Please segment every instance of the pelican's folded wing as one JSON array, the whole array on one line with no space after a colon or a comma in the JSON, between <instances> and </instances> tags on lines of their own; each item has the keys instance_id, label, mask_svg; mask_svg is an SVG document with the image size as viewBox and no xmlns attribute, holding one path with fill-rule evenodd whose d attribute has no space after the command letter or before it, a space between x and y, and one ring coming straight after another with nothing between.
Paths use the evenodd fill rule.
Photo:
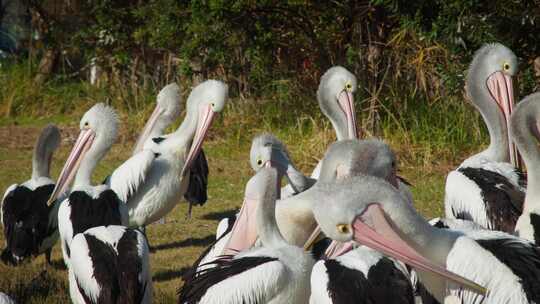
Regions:
<instances>
[{"instance_id":1,"label":"pelican's folded wing","mask_svg":"<svg viewBox=\"0 0 540 304\"><path fill-rule=\"evenodd\" d=\"M221 258L208 264L213 264L212 267L205 268L194 276L191 281L185 283L179 293L179 299L178 303L190 304L195 303L219 303L224 304L231 303L266 303L288 284L290 284L288 277L288 270L277 258L262 256L247 256L240 258L234 259L230 256L222 256Z\"/></svg>"},{"instance_id":2,"label":"pelican's folded wing","mask_svg":"<svg viewBox=\"0 0 540 304\"><path fill-rule=\"evenodd\" d=\"M150 150L143 150L130 158L121 165L105 180L105 184L109 185L112 190L116 193L119 199L125 203L129 201L130 197L135 193L144 182L147 175L152 165L152 164L159 155Z\"/></svg>"}]
</instances>

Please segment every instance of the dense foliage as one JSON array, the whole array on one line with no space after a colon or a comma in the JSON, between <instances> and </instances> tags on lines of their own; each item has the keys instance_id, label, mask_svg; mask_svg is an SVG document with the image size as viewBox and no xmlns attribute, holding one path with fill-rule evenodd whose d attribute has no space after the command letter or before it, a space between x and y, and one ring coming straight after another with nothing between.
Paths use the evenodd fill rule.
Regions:
<instances>
[{"instance_id":1,"label":"dense foliage","mask_svg":"<svg viewBox=\"0 0 540 304\"><path fill-rule=\"evenodd\" d=\"M94 59L103 70L108 83L133 86L156 87L174 79L183 81L211 77L223 78L231 85L234 96L296 101L298 96L312 96L321 73L333 64L345 65L360 78L360 95L369 109L385 106L392 108L396 102L402 106L411 100L431 103L451 97L461 97L464 73L474 51L484 43L497 41L511 47L521 59L520 92L527 94L537 87L533 69L533 60L540 55L540 0L521 1L423 0L292 1L208 0L120 0L68 1L24 0L30 13L34 31L40 31L39 39L34 41L34 56L49 55L44 49L57 49L58 58L55 70L65 77L80 77L88 70L90 61Z\"/></svg>"}]
</instances>

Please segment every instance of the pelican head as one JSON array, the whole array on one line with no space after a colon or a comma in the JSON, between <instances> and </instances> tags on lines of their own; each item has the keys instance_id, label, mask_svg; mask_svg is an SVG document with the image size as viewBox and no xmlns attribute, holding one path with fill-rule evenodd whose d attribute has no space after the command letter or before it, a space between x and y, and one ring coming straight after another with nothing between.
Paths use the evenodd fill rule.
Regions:
<instances>
[{"instance_id":1,"label":"pelican head","mask_svg":"<svg viewBox=\"0 0 540 304\"><path fill-rule=\"evenodd\" d=\"M322 183L339 181L353 176L364 175L369 175L378 177L386 180L397 188L398 186L396 171L396 159L395 155L388 145L381 141L376 139L369 139L367 140L348 140L338 141L332 144L327 151L323 159L320 177L318 181ZM344 244L340 242L333 241L329 246L325 252L325 256L329 258L334 258L343 254L353 249L352 243ZM320 236L321 231L320 227L316 227L314 231L303 246L308 250Z\"/></svg>"},{"instance_id":2,"label":"pelican head","mask_svg":"<svg viewBox=\"0 0 540 304\"><path fill-rule=\"evenodd\" d=\"M322 111L330 120L336 131L338 140L350 139L354 139L358 138L356 123L356 116L354 105L354 99L353 95L357 87L357 81L355 76L343 67L339 66L335 66L326 71L321 78L319 87L317 93L318 102Z\"/></svg>"},{"instance_id":3,"label":"pelican head","mask_svg":"<svg viewBox=\"0 0 540 304\"><path fill-rule=\"evenodd\" d=\"M185 164L182 170L182 175L184 175L190 167L193 161L198 154L200 150L207 133L216 114L222 111L228 98L228 86L223 82L215 80L207 80L195 87L188 98L187 103L188 116L196 117L196 129L191 146L190 150L186 159Z\"/></svg>"},{"instance_id":4,"label":"pelican head","mask_svg":"<svg viewBox=\"0 0 540 304\"><path fill-rule=\"evenodd\" d=\"M496 136L506 136L508 144L510 161L516 166L518 162L517 152L508 133L510 118L514 104L513 79L518 70L518 61L516 56L510 49L499 43L495 43L485 45L477 51L469 68L466 81L466 90L470 100L481 113L488 127L492 141L499 141L504 140L492 137Z\"/></svg>"},{"instance_id":5,"label":"pelican head","mask_svg":"<svg viewBox=\"0 0 540 304\"><path fill-rule=\"evenodd\" d=\"M316 219L324 233L332 239L343 242L354 241L397 259L418 269L431 272L478 292L485 293L485 288L473 282L447 270L442 266L430 261L422 255L402 237L403 233L400 229L407 225L428 225L423 220L407 202L397 189L382 179L371 176L355 176L336 182L317 185L316 194L320 199L314 204L313 211Z\"/></svg>"},{"instance_id":6,"label":"pelican head","mask_svg":"<svg viewBox=\"0 0 540 304\"><path fill-rule=\"evenodd\" d=\"M263 168L273 166L278 169L279 175L284 175L290 163L289 155L287 150L283 143L273 135L268 133L264 133L255 137L252 142L250 153L250 163L253 170L257 172Z\"/></svg>"},{"instance_id":7,"label":"pelican head","mask_svg":"<svg viewBox=\"0 0 540 304\"><path fill-rule=\"evenodd\" d=\"M72 181L86 155L92 156L86 165L91 167L85 169L81 176L76 179L83 183L89 183L91 171L95 165L105 154L116 139L118 126L118 117L113 108L102 103L98 103L85 113L80 122L80 133L68 158L59 176L54 190L48 202L49 205L61 194L65 192Z\"/></svg>"},{"instance_id":8,"label":"pelican head","mask_svg":"<svg viewBox=\"0 0 540 304\"><path fill-rule=\"evenodd\" d=\"M135 145L134 154L143 149L145 141L149 138L163 134L164 130L177 119L180 114L181 108L181 104L180 99L181 95L180 88L176 83L171 83L164 87L158 94L156 107L148 120L144 128Z\"/></svg>"},{"instance_id":9,"label":"pelican head","mask_svg":"<svg viewBox=\"0 0 540 304\"><path fill-rule=\"evenodd\" d=\"M381 141L376 139L369 139L367 140L347 140L335 142L330 146L325 155L321 170L320 181L324 182L360 174L373 175L385 179L392 184L397 187L396 168L396 159L395 155L388 145Z\"/></svg>"}]
</instances>

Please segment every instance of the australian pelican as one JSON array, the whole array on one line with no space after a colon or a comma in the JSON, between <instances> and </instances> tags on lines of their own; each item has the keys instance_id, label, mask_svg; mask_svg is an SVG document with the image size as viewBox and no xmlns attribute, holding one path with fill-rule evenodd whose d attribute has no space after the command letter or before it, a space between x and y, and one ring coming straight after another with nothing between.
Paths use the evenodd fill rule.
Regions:
<instances>
[{"instance_id":1,"label":"australian pelican","mask_svg":"<svg viewBox=\"0 0 540 304\"><path fill-rule=\"evenodd\" d=\"M420 281L440 304L448 294L460 299L460 303L537 303L540 299L540 251L532 243L503 232L484 230L471 230L466 232L436 228L428 224L392 185L379 178L370 176L360 176L334 183L313 186L321 199L314 205L314 214L324 233L335 240L345 242L353 240L410 265L417 271Z\"/></svg>"},{"instance_id":2,"label":"australian pelican","mask_svg":"<svg viewBox=\"0 0 540 304\"><path fill-rule=\"evenodd\" d=\"M486 229L513 232L515 224L522 211L525 187L525 178L516 167L518 163L518 157L516 149L509 135L508 127L514 103L514 97L512 77L517 73L518 67L517 58L511 50L500 44L488 44L481 48L475 55L468 72L466 80L466 91L470 100L482 115L490 135L490 144L487 149L467 159L455 170L449 173L446 180L445 193L445 211L446 217L473 221Z\"/></svg>"},{"instance_id":3,"label":"australian pelican","mask_svg":"<svg viewBox=\"0 0 540 304\"><path fill-rule=\"evenodd\" d=\"M145 149L134 155L115 170L106 182L118 195L121 200L126 203L129 211L129 225L141 227L156 221L171 211L190 187L205 187L206 183L194 183L190 177L190 170L196 160L200 160L202 144L216 114L222 111L228 96L228 86L222 82L214 80L207 80L193 89L187 101L187 112L183 122L175 132L164 137L158 137L151 139L155 144L149 149ZM194 190L190 193L199 193L202 191Z\"/></svg>"},{"instance_id":4,"label":"australian pelican","mask_svg":"<svg viewBox=\"0 0 540 304\"><path fill-rule=\"evenodd\" d=\"M53 154L60 144L60 131L55 125L48 125L42 131L35 145L32 162L32 177L22 184L13 184L5 192L0 210L0 219L2 223L6 245L1 255L2 262L16 265L29 256L44 253L49 264L51 250L58 237L57 216L59 203L50 206L46 204L55 186L54 182L50 177L50 165Z\"/></svg>"},{"instance_id":5,"label":"australian pelican","mask_svg":"<svg viewBox=\"0 0 540 304\"><path fill-rule=\"evenodd\" d=\"M200 270L188 280L180 290L178 303L307 303L310 291L309 274L314 262L311 256L299 247L289 245L280 233L276 223L274 208L280 186L280 182L278 170L271 168L263 168L249 181L258 190L253 193L253 199L258 202L256 214L257 229L262 247L242 252L234 256L224 256L212 262L210 267Z\"/></svg>"}]
</instances>

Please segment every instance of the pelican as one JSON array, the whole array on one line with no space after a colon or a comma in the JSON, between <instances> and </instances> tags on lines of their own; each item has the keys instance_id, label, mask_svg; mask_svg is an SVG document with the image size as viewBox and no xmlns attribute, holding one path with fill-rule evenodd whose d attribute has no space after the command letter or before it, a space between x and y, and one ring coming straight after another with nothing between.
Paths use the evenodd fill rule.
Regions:
<instances>
[{"instance_id":1,"label":"pelican","mask_svg":"<svg viewBox=\"0 0 540 304\"><path fill-rule=\"evenodd\" d=\"M311 280L312 292L309 303L340 303L344 301L351 301L353 297L372 303L414 303L414 292L409 278L410 274L402 264L374 250L364 246L353 249L351 243L343 244L333 241L328 247L324 255L329 259L319 260L312 269ZM381 141L372 139L360 141L354 140L346 140L334 143L329 149L324 158L323 168L328 165L336 170L324 170L320 178L320 182L337 181L364 173L384 178L398 188L396 157L390 147ZM400 191L410 204L410 193L402 188ZM311 240L315 238L320 230L316 229L315 235L308 240L308 248Z\"/></svg>"},{"instance_id":2,"label":"pelican","mask_svg":"<svg viewBox=\"0 0 540 304\"><path fill-rule=\"evenodd\" d=\"M178 118L181 109L180 96L180 88L176 83L171 83L163 88L158 94L156 107L150 117L135 145L133 155L139 153L143 148L152 149L152 146L158 144L169 135L163 135L164 130ZM190 215L192 204L197 204L201 205L205 203L207 199L206 186L207 188L208 167L207 162L202 149L190 168L190 183L184 197L190 204L189 213ZM161 218L160 223L165 223L165 218Z\"/></svg>"},{"instance_id":3,"label":"pelican","mask_svg":"<svg viewBox=\"0 0 540 304\"><path fill-rule=\"evenodd\" d=\"M532 243L503 232L483 230L472 230L465 233L453 230L435 228L428 224L394 187L380 178L369 176L360 176L334 183L313 186L321 199L314 204L314 214L323 232L334 240L345 242L352 240L395 258L411 266L418 272L420 281L437 301L442 303L447 294L459 298L459 303L538 303L540 299L540 252Z\"/></svg>"},{"instance_id":4,"label":"pelican","mask_svg":"<svg viewBox=\"0 0 540 304\"><path fill-rule=\"evenodd\" d=\"M141 151L144 147L153 143L151 139L162 135L166 128L170 125L179 117L181 109L180 96L180 88L176 83L171 83L163 88L158 94L157 99L156 106L137 140L132 154L134 155Z\"/></svg>"},{"instance_id":5,"label":"pelican","mask_svg":"<svg viewBox=\"0 0 540 304\"><path fill-rule=\"evenodd\" d=\"M212 267L201 270L189 281L184 284L179 293L178 303L307 303L310 291L309 280L309 274L314 262L310 255L301 248L289 245L280 233L276 224L274 210L279 186L278 170L271 168L263 168L249 181L257 191L253 193L255 199L258 203L256 214L257 229L262 247L243 252L233 257L225 256L213 262Z\"/></svg>"},{"instance_id":6,"label":"pelican","mask_svg":"<svg viewBox=\"0 0 540 304\"><path fill-rule=\"evenodd\" d=\"M364 172L390 179L403 192L405 196L410 197L409 190L398 182L396 175L397 168L393 153L389 149L387 145L377 140L367 140L363 141L353 140L345 140L333 143L328 150L323 158L320 176L315 185L319 183L323 183L345 175L351 172ZM282 234L288 242L297 246L306 246L308 249L317 234L317 225L312 212L312 206L315 201L319 200L316 193L312 191L314 186L309 189L290 198L278 201L276 207L276 217L278 225Z\"/></svg>"},{"instance_id":7,"label":"pelican","mask_svg":"<svg viewBox=\"0 0 540 304\"><path fill-rule=\"evenodd\" d=\"M83 232L90 228L105 225L126 225L128 221L126 206L118 198L115 192L106 185L92 186L91 181L91 175L97 164L106 154L117 137L118 119L116 114L112 108L102 103L98 103L85 113L80 122L80 134L61 172L51 197L48 201L49 205L56 197L58 193L62 193L73 179L73 184L70 195L60 205L58 213L58 225L64 261L69 268L69 262L72 254L70 246L72 240L75 235Z\"/></svg>"},{"instance_id":8,"label":"pelican","mask_svg":"<svg viewBox=\"0 0 540 304\"><path fill-rule=\"evenodd\" d=\"M320 108L323 113L330 121L336 133L337 141L359 139L360 136L356 124L356 116L354 104L354 94L358 86L356 77L346 69L340 66L334 66L326 71L321 78L317 93L317 98ZM320 161L310 176L315 179L319 177L322 166L322 161ZM399 188L407 189L406 191L410 193L408 189L409 184L402 178L398 176L398 180Z\"/></svg>"},{"instance_id":9,"label":"pelican","mask_svg":"<svg viewBox=\"0 0 540 304\"><path fill-rule=\"evenodd\" d=\"M508 132L508 126L514 102L512 78L517 72L518 67L517 58L511 50L500 44L487 44L476 53L470 66L466 81L466 90L470 100L481 114L487 126L490 136L490 144L487 149L467 159L455 170L449 173L446 180L445 193L445 214L447 218L453 218L469 220L473 221L486 229L513 232L516 221L521 213L524 196L525 182L524 177L516 167L518 160L517 152Z\"/></svg>"},{"instance_id":10,"label":"pelican","mask_svg":"<svg viewBox=\"0 0 540 304\"><path fill-rule=\"evenodd\" d=\"M207 263L224 254L234 254L249 249L255 244L257 237L256 222L254 220L258 202L253 198L258 190L257 185L248 182L246 186L244 200L238 216L223 219L218 226L216 233L216 241L205 250L194 264L192 268L193 271L203 264ZM290 188L282 188L281 193L291 194L289 190L301 192L312 186L315 181L308 177L304 176L301 172L296 169L289 156L286 146L278 139L273 135L266 132L255 137L252 141L250 152L250 165L255 173L266 167L272 165L277 169L280 176L285 176L289 181ZM193 272L188 272L187 277L191 276Z\"/></svg>"},{"instance_id":11,"label":"pelican","mask_svg":"<svg viewBox=\"0 0 540 304\"><path fill-rule=\"evenodd\" d=\"M74 236L71 245L72 254L71 259L71 266L69 270L69 277L70 295L73 303L79 304L96 303L152 303L152 283L149 262L149 251L145 237L140 231L122 226L111 225L94 227Z\"/></svg>"},{"instance_id":12,"label":"pelican","mask_svg":"<svg viewBox=\"0 0 540 304\"><path fill-rule=\"evenodd\" d=\"M358 133L356 123L356 116L354 104L354 97L353 95L357 88L357 80L355 76L346 69L340 66L334 66L326 71L321 78L317 92L317 98L320 108L323 113L330 121L336 133L337 141L348 139L358 139ZM320 173L321 166L321 162L319 162L310 177L317 179Z\"/></svg>"},{"instance_id":13,"label":"pelican","mask_svg":"<svg viewBox=\"0 0 540 304\"><path fill-rule=\"evenodd\" d=\"M60 144L60 131L55 125L48 125L42 131L35 145L32 162L32 174L30 179L19 185L14 183L5 192L0 210L0 218L2 222L6 245L1 255L2 261L15 265L32 255L45 254L47 261L50 265L50 254L53 246L58 238L57 221L58 204L48 207L46 203L55 185L50 176L50 163L54 152Z\"/></svg>"},{"instance_id":14,"label":"pelican","mask_svg":"<svg viewBox=\"0 0 540 304\"><path fill-rule=\"evenodd\" d=\"M219 81L213 80L207 80L193 89L187 101L187 112L184 121L176 131L162 138L154 138L155 145L150 149L145 149L130 158L114 171L107 181L107 185L116 192L121 200L126 203L129 211L129 226L145 226L165 216L176 204L187 191L190 172L193 162L198 156L204 139L216 113L221 112L227 99L228 91L227 85Z\"/></svg>"},{"instance_id":15,"label":"pelican","mask_svg":"<svg viewBox=\"0 0 540 304\"><path fill-rule=\"evenodd\" d=\"M523 211L518 220L515 229L516 233L521 237L533 242L540 246L540 206L539 179L536 175L540 174L540 151L538 147L538 142L540 139L539 128L538 130L540 115L540 93L535 93L522 100L517 106L511 118L511 126L510 131L516 145L522 157L527 170L527 187L525 199L523 207Z\"/></svg>"}]
</instances>

